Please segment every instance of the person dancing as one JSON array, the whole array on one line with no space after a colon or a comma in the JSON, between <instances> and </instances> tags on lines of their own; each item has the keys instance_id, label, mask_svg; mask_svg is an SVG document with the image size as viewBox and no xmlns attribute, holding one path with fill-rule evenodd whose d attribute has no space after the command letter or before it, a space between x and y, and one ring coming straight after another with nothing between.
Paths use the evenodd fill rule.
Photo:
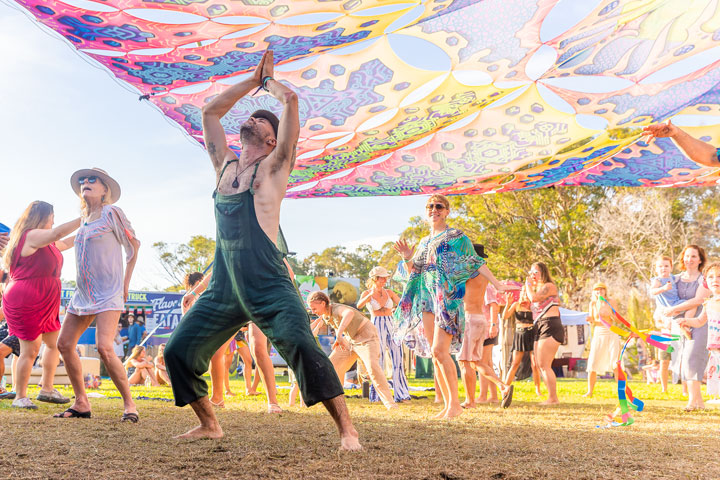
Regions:
<instances>
[{"instance_id":1,"label":"person dancing","mask_svg":"<svg viewBox=\"0 0 720 480\"><path fill-rule=\"evenodd\" d=\"M69 399L63 396L53 387L55 373L59 360L57 341L60 329L59 312L61 300L61 274L63 258L60 252L72 247L72 239L62 239L80 227L79 218L53 228L54 216L52 204L36 200L28 206L13 227L3 259L9 273L10 281L4 293L2 306L10 334L18 337L20 345L20 354L16 371L18 377L13 379L16 396L11 407L27 409L37 409L36 405L27 397L27 388L33 365L43 342L46 347L43 354L42 388L36 400L53 403L68 403Z\"/></svg>"},{"instance_id":2,"label":"person dancing","mask_svg":"<svg viewBox=\"0 0 720 480\"><path fill-rule=\"evenodd\" d=\"M369 319L356 309L347 305L331 303L329 297L321 291L314 291L309 294L307 299L308 305L314 314L320 316L311 327L314 331L319 323L324 322L336 332L336 340L333 346L333 350L329 357L336 370L338 379L344 379L345 374L357 359L363 364L384 405L388 409L397 408L397 403L393 400L389 385L379 362L380 354L380 341L377 330Z\"/></svg>"},{"instance_id":3,"label":"person dancing","mask_svg":"<svg viewBox=\"0 0 720 480\"><path fill-rule=\"evenodd\" d=\"M485 260L477 255L469 238L459 230L448 227L446 220L449 214L449 201L445 196L436 194L429 197L426 207L427 220L430 225L430 235L421 239L416 249L403 239L398 240L393 246L403 259L398 269L397 278L406 284L394 316L397 329L396 337L406 342L421 356L427 356L431 352L444 407L434 418L453 418L464 412L459 402L457 372L451 354L460 350L464 325L463 299L465 292L465 282L478 272L493 283L501 292L508 289L496 280L485 264Z\"/></svg>"},{"instance_id":4,"label":"person dancing","mask_svg":"<svg viewBox=\"0 0 720 480\"><path fill-rule=\"evenodd\" d=\"M165 359L177 406L190 405L201 423L178 438L218 438L224 435L207 395L207 386L203 379L211 356L239 329L251 321L263 331L297 375L304 401L309 407L321 401L333 417L341 437L341 450L361 450L361 445L345 403L342 386L329 359L317 344L310 330L308 314L288 272L283 253L278 248L280 208L294 163L299 127L297 94L273 78L273 51L266 51L253 73L246 79L228 88L203 107L202 116L205 143L216 174L217 182L214 198L217 232L214 272L206 292L198 299L172 334L165 351ZM284 112L281 121L268 110L255 111L241 127L242 153L238 159L228 146L221 120L241 98L261 87L282 103Z\"/></svg>"},{"instance_id":5,"label":"person dancing","mask_svg":"<svg viewBox=\"0 0 720 480\"><path fill-rule=\"evenodd\" d=\"M557 288L553 282L547 267L543 262L535 262L532 266L525 283L525 290L531 302L531 309L536 329L534 349L536 359L536 363L548 390L548 399L540 404L546 405L559 403L556 387L556 377L552 369L552 362L560 345L564 342L565 335L560 316L558 293Z\"/></svg>"},{"instance_id":6,"label":"person dancing","mask_svg":"<svg viewBox=\"0 0 720 480\"><path fill-rule=\"evenodd\" d=\"M137 258L140 243L123 211L114 205L121 196L120 185L102 169L93 168L78 170L71 177L71 186L81 200L83 222L75 238L77 276L75 292L67 307L67 311L58 339L58 346L75 394L74 404L64 412L54 415L59 418L91 418L91 406L86 394L81 361L76 349L79 338L94 320L96 325L96 340L98 352L123 400L122 421L136 423L139 418L123 364L115 354L113 346L119 320L128 296L129 285ZM122 253L124 248L126 255L124 262Z\"/></svg>"},{"instance_id":7,"label":"person dancing","mask_svg":"<svg viewBox=\"0 0 720 480\"><path fill-rule=\"evenodd\" d=\"M393 291L385 288L388 279L391 275L384 267L376 266L369 273L369 278L367 284L368 289L362 292L357 304L358 309L365 307L370 311L372 324L377 328L380 341L380 365L384 372L385 356L386 350L389 354L392 365L392 378L395 402L405 402L411 399L403 364L403 355L402 346L394 340L392 314L393 307L399 303L399 298ZM379 401L379 396L373 384L370 389L369 401Z\"/></svg>"},{"instance_id":8,"label":"person dancing","mask_svg":"<svg viewBox=\"0 0 720 480\"><path fill-rule=\"evenodd\" d=\"M533 348L535 340L535 325L533 324L532 313L530 309L531 304L527 296L525 288L523 286L518 301L513 302L513 293L506 293L506 301L502 316L503 321L508 321L513 314L515 318L515 329L512 346L513 354L511 369L507 372L504 382L509 385L514 382L516 373L520 366L526 353L529 353L531 364L532 376L535 386L535 391L537 396L541 396L540 383L540 375L536 363L536 359L533 353Z\"/></svg>"}]
</instances>

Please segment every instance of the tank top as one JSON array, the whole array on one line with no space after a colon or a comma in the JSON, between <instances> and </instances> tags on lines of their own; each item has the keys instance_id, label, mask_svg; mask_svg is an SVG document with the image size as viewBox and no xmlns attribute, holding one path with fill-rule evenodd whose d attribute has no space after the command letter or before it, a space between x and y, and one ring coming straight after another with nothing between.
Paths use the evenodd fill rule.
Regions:
<instances>
[{"instance_id":1,"label":"tank top","mask_svg":"<svg viewBox=\"0 0 720 480\"><path fill-rule=\"evenodd\" d=\"M338 311L338 307L344 307L353 310L353 317L349 324L345 329L344 332L351 339L356 336L358 332L368 320L361 312L350 306L338 304L330 304L330 315L325 315L322 317L325 323L335 330L337 332L342 319L342 314Z\"/></svg>"},{"instance_id":2,"label":"tank top","mask_svg":"<svg viewBox=\"0 0 720 480\"><path fill-rule=\"evenodd\" d=\"M707 350L720 350L720 310L710 309L706 309L708 323L708 331Z\"/></svg>"},{"instance_id":3,"label":"tank top","mask_svg":"<svg viewBox=\"0 0 720 480\"><path fill-rule=\"evenodd\" d=\"M531 302L531 310L533 318L536 321L542 317L548 310L554 306L559 306L558 296L551 296L540 302Z\"/></svg>"},{"instance_id":4,"label":"tank top","mask_svg":"<svg viewBox=\"0 0 720 480\"><path fill-rule=\"evenodd\" d=\"M515 310L515 318L517 323L532 324L533 322L533 316L531 311L521 311Z\"/></svg>"}]
</instances>

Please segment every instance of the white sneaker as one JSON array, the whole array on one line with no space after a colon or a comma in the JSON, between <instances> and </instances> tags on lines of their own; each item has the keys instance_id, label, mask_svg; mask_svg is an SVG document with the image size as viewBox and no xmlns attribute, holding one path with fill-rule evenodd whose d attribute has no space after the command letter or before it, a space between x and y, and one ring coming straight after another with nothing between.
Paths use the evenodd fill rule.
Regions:
<instances>
[{"instance_id":1,"label":"white sneaker","mask_svg":"<svg viewBox=\"0 0 720 480\"><path fill-rule=\"evenodd\" d=\"M39 409L27 396L22 398L17 398L12 402L11 407L18 408L33 410Z\"/></svg>"}]
</instances>

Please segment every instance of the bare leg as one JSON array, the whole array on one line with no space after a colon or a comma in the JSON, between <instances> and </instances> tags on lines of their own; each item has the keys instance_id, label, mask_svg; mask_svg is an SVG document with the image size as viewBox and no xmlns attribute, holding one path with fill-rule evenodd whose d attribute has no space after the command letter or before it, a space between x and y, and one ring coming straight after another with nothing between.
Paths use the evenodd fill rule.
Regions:
<instances>
[{"instance_id":1,"label":"bare leg","mask_svg":"<svg viewBox=\"0 0 720 480\"><path fill-rule=\"evenodd\" d=\"M136 369L133 373L128 379L129 384L132 385L139 385L143 384L144 380L143 369L137 368Z\"/></svg>"},{"instance_id":2,"label":"bare leg","mask_svg":"<svg viewBox=\"0 0 720 480\"><path fill-rule=\"evenodd\" d=\"M229 370L232 364L233 356L235 356L231 353L229 354L225 353L225 364L223 374L224 372L224 378L225 394L232 396L236 395L231 391L230 386Z\"/></svg>"},{"instance_id":3,"label":"bare leg","mask_svg":"<svg viewBox=\"0 0 720 480\"><path fill-rule=\"evenodd\" d=\"M133 413L137 414L137 409L131 395L128 379L123 364L114 352L114 339L116 335L118 322L120 317L120 311L107 311L99 313L96 317L96 338L98 351L111 379L118 390L123 400L124 406L124 413ZM157 381L154 377L152 370L149 370L149 374L154 385L157 385ZM82 370L80 367L80 376L82 379ZM77 357L78 363L81 362Z\"/></svg>"},{"instance_id":4,"label":"bare leg","mask_svg":"<svg viewBox=\"0 0 720 480\"><path fill-rule=\"evenodd\" d=\"M46 347L43 353L42 362L43 373L42 374L42 387L41 392L52 393L54 389L54 378L57 367L59 363L59 351L57 348L57 340L59 333L59 331L49 332L42 335L42 340Z\"/></svg>"},{"instance_id":5,"label":"bare leg","mask_svg":"<svg viewBox=\"0 0 720 480\"><path fill-rule=\"evenodd\" d=\"M248 330L249 334L250 347L256 361L262 381L265 386L268 403L268 411L271 413L278 413L282 411L277 402L277 390L276 386L274 368L267 349L267 338L257 326L251 323Z\"/></svg>"},{"instance_id":6,"label":"bare leg","mask_svg":"<svg viewBox=\"0 0 720 480\"><path fill-rule=\"evenodd\" d=\"M490 397L488 401L490 403L498 403L497 389L494 383L490 381L486 374L482 374L479 379L480 383L481 398L486 400L488 393ZM478 367L484 366L484 372L492 372L493 377L498 378L494 373L494 368L492 362L492 350L495 345L484 345L482 352L482 358L478 365Z\"/></svg>"},{"instance_id":7,"label":"bare leg","mask_svg":"<svg viewBox=\"0 0 720 480\"><path fill-rule=\"evenodd\" d=\"M548 399L542 404L555 404L559 403L556 390L556 377L551 367L552 361L560 344L553 337L541 338L536 344L535 342L535 348L537 364L545 382L548 392Z\"/></svg>"},{"instance_id":8,"label":"bare leg","mask_svg":"<svg viewBox=\"0 0 720 480\"><path fill-rule=\"evenodd\" d=\"M464 408L476 408L475 397L475 391L477 380L475 368L472 361L459 361L463 383L466 393L465 401L460 405Z\"/></svg>"},{"instance_id":9,"label":"bare leg","mask_svg":"<svg viewBox=\"0 0 720 480\"><path fill-rule=\"evenodd\" d=\"M85 389L81 363L80 358L75 349L78 341L82 334L92 322L95 316L91 315L81 317L71 313L67 313L63 322L57 341L58 349L63 358L64 365L75 395L75 399L71 408L79 412L89 412L91 408Z\"/></svg>"},{"instance_id":10,"label":"bare leg","mask_svg":"<svg viewBox=\"0 0 720 480\"><path fill-rule=\"evenodd\" d=\"M340 395L331 399L323 401L324 406L328 411L335 422L341 438L341 445L339 449L349 451L358 451L363 449L359 441L359 436L351 421L344 397Z\"/></svg>"},{"instance_id":11,"label":"bare leg","mask_svg":"<svg viewBox=\"0 0 720 480\"><path fill-rule=\"evenodd\" d=\"M443 381L439 366L433 353L432 359L434 375L435 397L435 403L443 402L443 407L441 411L432 418L443 418L447 411L448 397L445 392L445 385ZM431 348L433 345L435 331L434 316L432 313L424 312L422 318L424 334Z\"/></svg>"},{"instance_id":12,"label":"bare leg","mask_svg":"<svg viewBox=\"0 0 720 480\"><path fill-rule=\"evenodd\" d=\"M701 382L692 380L693 381L687 381L689 398L688 399L688 407L696 409L704 409L705 407L702 396L701 389Z\"/></svg>"},{"instance_id":13,"label":"bare leg","mask_svg":"<svg viewBox=\"0 0 720 480\"><path fill-rule=\"evenodd\" d=\"M593 371L589 371L591 372L588 372L588 385L587 392L582 396L585 397L591 398L593 395L594 389L596 382L597 376L597 372Z\"/></svg>"},{"instance_id":14,"label":"bare leg","mask_svg":"<svg viewBox=\"0 0 720 480\"><path fill-rule=\"evenodd\" d=\"M12 389L15 390L15 385L17 377L17 367L19 359L19 357L17 356L13 356L13 358L11 366L11 373L13 380L13 382Z\"/></svg>"},{"instance_id":15,"label":"bare leg","mask_svg":"<svg viewBox=\"0 0 720 480\"><path fill-rule=\"evenodd\" d=\"M458 392L457 377L457 371L454 362L450 353L450 344L453 336L436 326L434 334L433 351L433 355L437 360L441 374L439 379L439 383L444 384L443 394L446 404L446 406L444 418L448 419L456 417L462 414L463 409L460 405Z\"/></svg>"},{"instance_id":16,"label":"bare leg","mask_svg":"<svg viewBox=\"0 0 720 480\"><path fill-rule=\"evenodd\" d=\"M661 389L662 393L667 393L668 389L669 371L670 360L660 360L660 377Z\"/></svg>"},{"instance_id":17,"label":"bare leg","mask_svg":"<svg viewBox=\"0 0 720 480\"><path fill-rule=\"evenodd\" d=\"M223 372L225 365L224 353L231 340L230 338L228 341L219 348L211 358L210 363L211 388L212 394L210 398L210 402L215 405L224 405L224 399L223 388L224 376Z\"/></svg>"},{"instance_id":18,"label":"bare leg","mask_svg":"<svg viewBox=\"0 0 720 480\"><path fill-rule=\"evenodd\" d=\"M36 358L42 342L41 336L38 336L35 340L31 341L19 340L20 344L20 355L18 363L17 374L14 383L15 383L16 399L25 398L27 397L27 388L33 365Z\"/></svg>"},{"instance_id":19,"label":"bare leg","mask_svg":"<svg viewBox=\"0 0 720 480\"><path fill-rule=\"evenodd\" d=\"M256 394L256 392L252 385L252 359L249 348L244 344L238 346L238 352L243 362L243 374L245 385L245 390L247 395L252 395Z\"/></svg>"},{"instance_id":20,"label":"bare leg","mask_svg":"<svg viewBox=\"0 0 720 480\"><path fill-rule=\"evenodd\" d=\"M200 425L181 435L173 437L177 439L200 439L204 438L217 439L223 437L223 432L217 419L212 405L206 395L189 404L200 421Z\"/></svg>"},{"instance_id":21,"label":"bare leg","mask_svg":"<svg viewBox=\"0 0 720 480\"><path fill-rule=\"evenodd\" d=\"M511 367L504 379L504 383L508 385L514 383L516 373L522 363L523 357L525 352L513 351L513 358Z\"/></svg>"},{"instance_id":22,"label":"bare leg","mask_svg":"<svg viewBox=\"0 0 720 480\"><path fill-rule=\"evenodd\" d=\"M541 375L537 363L536 358L533 351L529 352L531 362L531 366L533 381L535 385L535 391L537 396L540 397L542 396L541 391Z\"/></svg>"},{"instance_id":23,"label":"bare leg","mask_svg":"<svg viewBox=\"0 0 720 480\"><path fill-rule=\"evenodd\" d=\"M5 358L9 356L12 352L12 350L9 346L0 343L0 378L4 377L5 371ZM0 388L0 393L4 392Z\"/></svg>"}]
</instances>

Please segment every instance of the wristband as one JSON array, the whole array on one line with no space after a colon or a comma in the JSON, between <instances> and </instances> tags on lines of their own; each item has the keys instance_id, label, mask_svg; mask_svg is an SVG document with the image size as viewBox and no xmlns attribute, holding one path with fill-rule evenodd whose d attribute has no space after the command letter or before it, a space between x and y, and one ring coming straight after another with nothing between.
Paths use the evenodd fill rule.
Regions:
<instances>
[{"instance_id":1,"label":"wristband","mask_svg":"<svg viewBox=\"0 0 720 480\"><path fill-rule=\"evenodd\" d=\"M197 297L197 293L195 291L191 291L190 294L196 297Z\"/></svg>"},{"instance_id":2,"label":"wristband","mask_svg":"<svg viewBox=\"0 0 720 480\"><path fill-rule=\"evenodd\" d=\"M267 85L268 80L272 80L274 78L270 76L267 76L262 79L262 81L261 88L264 90L269 92Z\"/></svg>"}]
</instances>

